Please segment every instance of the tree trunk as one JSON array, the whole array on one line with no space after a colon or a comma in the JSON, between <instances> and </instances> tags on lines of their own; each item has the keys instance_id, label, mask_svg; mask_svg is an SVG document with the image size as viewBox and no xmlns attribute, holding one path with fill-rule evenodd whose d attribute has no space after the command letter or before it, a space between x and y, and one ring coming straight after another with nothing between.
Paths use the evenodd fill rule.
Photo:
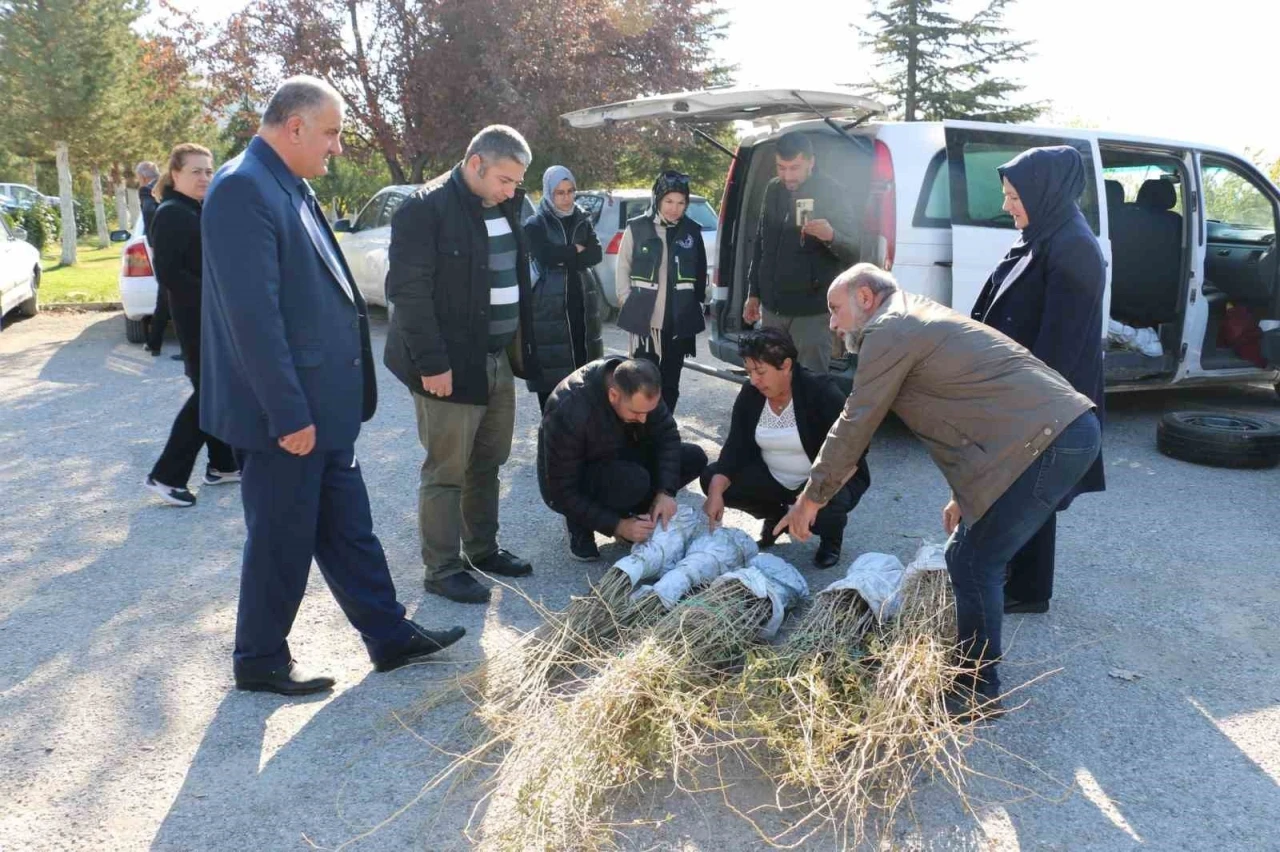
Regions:
<instances>
[{"instance_id":1,"label":"tree trunk","mask_svg":"<svg viewBox=\"0 0 1280 852\"><path fill-rule=\"evenodd\" d=\"M30 177L29 184L34 188L39 189L38 180L38 168L37 163L33 158L30 162Z\"/></svg>"},{"instance_id":2,"label":"tree trunk","mask_svg":"<svg viewBox=\"0 0 1280 852\"><path fill-rule=\"evenodd\" d=\"M64 141L57 141L55 145L60 201L61 223L61 265L66 266L76 265L77 260L77 233L72 195L72 178L69 159L69 144Z\"/></svg>"},{"instance_id":3,"label":"tree trunk","mask_svg":"<svg viewBox=\"0 0 1280 852\"><path fill-rule=\"evenodd\" d=\"M132 221L128 201L128 195L126 183L123 179L118 177L114 182L114 196L118 228L126 231L131 230Z\"/></svg>"},{"instance_id":4,"label":"tree trunk","mask_svg":"<svg viewBox=\"0 0 1280 852\"><path fill-rule=\"evenodd\" d=\"M906 64L906 72L907 88L905 100L904 118L907 123L916 121L918 102L917 84L918 67L919 37L917 29L917 9L916 0L909 0L908 13L908 42Z\"/></svg>"},{"instance_id":5,"label":"tree trunk","mask_svg":"<svg viewBox=\"0 0 1280 852\"><path fill-rule=\"evenodd\" d=\"M128 187L126 182L126 189L128 209L132 226L131 231L141 225L141 214L140 199L138 193L135 189Z\"/></svg>"},{"instance_id":6,"label":"tree trunk","mask_svg":"<svg viewBox=\"0 0 1280 852\"><path fill-rule=\"evenodd\" d=\"M107 248L110 243L100 169L96 165L91 168L91 174L95 220L97 229L99 249Z\"/></svg>"}]
</instances>

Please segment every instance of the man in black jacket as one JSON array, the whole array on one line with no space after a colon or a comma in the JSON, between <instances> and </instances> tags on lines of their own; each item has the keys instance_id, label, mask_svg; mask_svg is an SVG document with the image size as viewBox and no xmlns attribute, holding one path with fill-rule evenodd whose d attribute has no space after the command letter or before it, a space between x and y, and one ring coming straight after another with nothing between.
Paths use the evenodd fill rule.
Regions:
<instances>
[{"instance_id":1,"label":"man in black jacket","mask_svg":"<svg viewBox=\"0 0 1280 852\"><path fill-rule=\"evenodd\" d=\"M839 273L859 259L857 227L847 191L825 175L814 172L816 163L811 140L803 132L791 132L778 139L775 155L777 177L768 184L762 205L748 278L748 297L744 302L743 319L750 325L763 318L764 325L788 331L799 351L799 364L821 375L828 371L833 343L828 324L826 290Z\"/></svg>"},{"instance_id":2,"label":"man in black jacket","mask_svg":"<svg viewBox=\"0 0 1280 852\"><path fill-rule=\"evenodd\" d=\"M134 172L139 183L138 196L142 230L148 245L154 245L151 238L153 227L153 218L160 201L153 195L160 171L154 162L144 161L137 164ZM159 356L165 332L171 317L171 311L167 290L157 282L156 307L146 327L146 337L145 348L154 356ZM181 361L183 353L179 352L173 359Z\"/></svg>"},{"instance_id":3,"label":"man in black jacket","mask_svg":"<svg viewBox=\"0 0 1280 852\"><path fill-rule=\"evenodd\" d=\"M490 591L467 572L468 565L490 574L516 578L533 572L530 564L498 546L499 469L508 458L513 437L515 401L513 376L537 376L533 344L528 251L520 222L523 193L519 186L532 155L523 137L512 128L495 125L480 131L447 181L432 190L421 189L406 200L393 216L387 292L394 309L385 349L384 363L413 393L419 436L427 455L422 466L419 493L419 523L426 590L461 603L488 602Z\"/></svg>"},{"instance_id":4,"label":"man in black jacket","mask_svg":"<svg viewBox=\"0 0 1280 852\"><path fill-rule=\"evenodd\" d=\"M650 360L610 357L587 364L562 381L548 399L538 436L538 480L543 499L550 508L566 517L572 556L585 561L600 557L593 534L597 531L633 542L648 540L657 523L667 523L677 510L674 494L697 477L707 465L706 453L697 446L681 442L675 421L661 397L661 373Z\"/></svg>"}]
</instances>

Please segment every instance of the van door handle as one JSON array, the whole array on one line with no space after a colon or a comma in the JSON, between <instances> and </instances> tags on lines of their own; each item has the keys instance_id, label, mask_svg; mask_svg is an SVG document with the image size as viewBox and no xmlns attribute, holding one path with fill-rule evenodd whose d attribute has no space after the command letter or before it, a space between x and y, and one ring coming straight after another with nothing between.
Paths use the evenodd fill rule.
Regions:
<instances>
[{"instance_id":1,"label":"van door handle","mask_svg":"<svg viewBox=\"0 0 1280 852\"><path fill-rule=\"evenodd\" d=\"M1221 249L1216 252L1216 254L1221 257L1229 257L1231 253L1229 249Z\"/></svg>"},{"instance_id":2,"label":"van door handle","mask_svg":"<svg viewBox=\"0 0 1280 852\"><path fill-rule=\"evenodd\" d=\"M936 266L950 268L954 265L952 261L935 261L934 264Z\"/></svg>"}]
</instances>

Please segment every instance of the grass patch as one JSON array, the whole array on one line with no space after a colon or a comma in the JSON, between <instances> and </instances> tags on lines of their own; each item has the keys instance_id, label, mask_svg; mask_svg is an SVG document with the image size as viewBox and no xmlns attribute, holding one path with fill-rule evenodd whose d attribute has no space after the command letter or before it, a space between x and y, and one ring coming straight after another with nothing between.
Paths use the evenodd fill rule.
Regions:
<instances>
[{"instance_id":1,"label":"grass patch","mask_svg":"<svg viewBox=\"0 0 1280 852\"><path fill-rule=\"evenodd\" d=\"M59 265L60 245L50 243L42 257L42 277L40 297L42 303L90 302L119 301L119 289L120 259L123 243L110 244L106 249L99 249L94 242L81 241L78 247L78 263L74 266L66 267Z\"/></svg>"}]
</instances>

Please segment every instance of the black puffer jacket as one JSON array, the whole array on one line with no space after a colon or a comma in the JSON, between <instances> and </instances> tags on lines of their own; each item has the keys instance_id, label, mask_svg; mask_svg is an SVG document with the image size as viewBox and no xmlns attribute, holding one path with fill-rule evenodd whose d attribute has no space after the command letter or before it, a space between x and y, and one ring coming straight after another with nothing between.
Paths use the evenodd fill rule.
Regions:
<instances>
[{"instance_id":1,"label":"black puffer jacket","mask_svg":"<svg viewBox=\"0 0 1280 852\"><path fill-rule=\"evenodd\" d=\"M548 399L539 431L537 468L540 491L545 504L572 522L605 532L614 530L622 519L618 513L594 501L582 489L587 464L615 459L626 444L648 443L656 448L656 470L650 471L657 490L675 494L680 485L680 439L676 424L665 403L660 403L642 424L623 423L609 404L606 377L624 358L610 357L595 361L574 372L557 387Z\"/></svg>"},{"instance_id":2,"label":"black puffer jacket","mask_svg":"<svg viewBox=\"0 0 1280 852\"><path fill-rule=\"evenodd\" d=\"M587 213L576 207L570 217L562 219L543 210L525 222L524 229L537 272L537 279L534 285L532 314L540 374L526 379L530 391L548 393L574 370L604 355L598 289L590 270L602 261L603 253ZM586 247L580 253L577 244Z\"/></svg>"}]
</instances>

